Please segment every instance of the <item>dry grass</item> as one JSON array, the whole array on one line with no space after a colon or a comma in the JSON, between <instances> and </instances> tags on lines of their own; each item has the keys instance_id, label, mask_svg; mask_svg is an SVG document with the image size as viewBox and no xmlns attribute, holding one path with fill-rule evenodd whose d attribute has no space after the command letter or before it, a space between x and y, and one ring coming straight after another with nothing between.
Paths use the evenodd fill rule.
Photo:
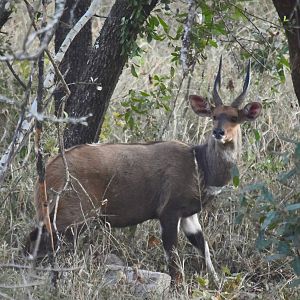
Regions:
<instances>
[{"instance_id":1,"label":"dry grass","mask_svg":"<svg viewBox=\"0 0 300 300\"><path fill-rule=\"evenodd\" d=\"M11 263L19 265L28 264L21 252L25 238L33 225L34 208L31 201L35 171L32 138L16 158L5 184L1 189L0 202L0 234L2 238L0 242L0 299L135 299L129 286L121 285L113 289L106 289L103 283L104 270L103 265L108 254L115 253L127 264L155 271L165 271L164 253L161 244L149 249L148 241L151 236L159 238L160 232L158 222L149 221L139 225L134 237L126 229L109 232L92 223L89 230L83 233L76 244L73 254L63 253L58 258L57 265L62 268L78 268L81 270L62 272L56 292L50 288L50 274L46 271L37 271L2 266ZM182 235L179 236L178 262L185 274L183 289L169 296L170 298L185 299L193 297L200 299L299 299L299 292L287 288L286 284L293 277L286 260L270 264L255 248L256 226L246 219L238 225L234 222L239 210L239 189L229 188L216 199L209 209L199 216L213 253L213 258L218 270L224 275L224 283L219 291L213 290L211 286L202 284L207 275L201 267L203 261ZM299 110L289 74L285 83L278 85L272 72L266 71L259 73L254 70L248 101L260 99L264 105L263 115L253 124L244 126L243 146L244 150L240 168L241 180L240 189L253 182L263 181L273 193L283 198L288 191L279 186L276 180L278 173L285 168L281 163L279 153L293 150L293 146L279 138L285 136L299 140ZM243 79L237 76L237 67L233 53L229 51L226 45L220 44L220 48L207 51L208 59L196 67L189 91L185 80L179 92L180 68L172 86L173 94L179 96L169 125L163 137L164 140L176 139L193 144L204 142L206 134L210 131L210 121L196 117L189 110L183 118L183 111L187 104L184 99L186 93L195 93L209 95L220 55L223 54L224 63L223 72L225 84L231 77L236 85L235 94L239 92ZM103 141L132 141L137 138L128 130L123 133L122 126L116 124L113 113L122 111L119 102L126 97L128 89L152 89L148 74L168 74L170 56L164 44L156 43L149 45L144 42L143 46L147 53L140 59L136 59L141 66L138 71L141 75L135 80L130 75L130 68L124 70L114 96L105 123ZM3 106L1 118L6 124L7 133L0 147L2 152L10 141L12 130L16 122L16 111L7 111ZM56 137L51 133L53 126L49 124L45 136L46 150L53 153ZM6 94L14 84L8 72L2 69L1 76L7 83L0 93ZM277 18L271 4L267 1L261 4L272 22ZM163 111L152 112L160 124L165 124L167 117ZM151 140L152 133L145 128L144 135L140 140ZM255 143L253 127L261 133L261 140ZM224 98L229 101L233 96L223 87ZM16 91L15 95L21 98L23 93ZM275 84L278 92L272 91Z\"/></svg>"}]
</instances>

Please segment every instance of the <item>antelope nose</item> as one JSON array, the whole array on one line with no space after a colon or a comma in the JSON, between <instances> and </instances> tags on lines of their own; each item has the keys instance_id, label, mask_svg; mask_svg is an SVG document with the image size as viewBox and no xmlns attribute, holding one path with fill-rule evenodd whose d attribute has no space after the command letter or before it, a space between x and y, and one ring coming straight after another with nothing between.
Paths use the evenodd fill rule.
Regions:
<instances>
[{"instance_id":1,"label":"antelope nose","mask_svg":"<svg viewBox=\"0 0 300 300\"><path fill-rule=\"evenodd\" d=\"M213 136L217 139L221 139L223 138L225 134L224 130L220 128L217 128L213 130Z\"/></svg>"}]
</instances>

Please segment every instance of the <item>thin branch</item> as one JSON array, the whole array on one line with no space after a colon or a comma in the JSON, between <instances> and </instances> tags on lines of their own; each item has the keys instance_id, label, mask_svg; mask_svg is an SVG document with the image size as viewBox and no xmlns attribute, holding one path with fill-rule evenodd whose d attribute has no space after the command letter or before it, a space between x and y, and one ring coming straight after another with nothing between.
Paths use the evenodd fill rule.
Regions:
<instances>
[{"instance_id":1,"label":"thin branch","mask_svg":"<svg viewBox=\"0 0 300 300\"><path fill-rule=\"evenodd\" d=\"M64 88L67 95L68 96L70 95L70 91L67 84L66 83L63 76L60 71L56 63L49 50L47 49L45 49L45 53L46 53L54 69L56 76L58 77L62 84ZM33 15L34 10L30 3L26 0L23 1L25 2L27 9L28 13L32 22L32 24L35 30L38 31L34 18L34 13Z\"/></svg>"},{"instance_id":2,"label":"thin branch","mask_svg":"<svg viewBox=\"0 0 300 300\"><path fill-rule=\"evenodd\" d=\"M45 167L41 140L43 129L43 125L42 120L35 119L35 144L36 164L36 168L38 176L38 189L40 190L38 199L35 199L38 201L37 208L43 212L40 214L43 218L38 221L43 222L50 236L52 249L54 253L54 244L52 231L50 219L49 214L49 204L46 189L45 171ZM44 51L39 58L38 63L38 76L37 99L36 98L37 105L37 113L41 114L43 112L44 84ZM43 4L43 12L41 28L47 28L47 5L45 1ZM43 41L43 37L41 37L41 44Z\"/></svg>"},{"instance_id":3,"label":"thin branch","mask_svg":"<svg viewBox=\"0 0 300 300\"><path fill-rule=\"evenodd\" d=\"M192 65L190 74L189 74L187 83L186 92L185 94L183 104L184 102L185 106L183 109L182 117L185 118L185 116L187 112L189 106L185 104L189 103L188 102L190 92L190 88L192 80L192 76L195 68L196 62L196 60L194 60L193 65Z\"/></svg>"},{"instance_id":4,"label":"thin branch","mask_svg":"<svg viewBox=\"0 0 300 300\"><path fill-rule=\"evenodd\" d=\"M34 24L30 23L26 31L26 33L24 33L23 43L22 44L22 49L24 53L26 50L26 41L27 41L33 26L32 25ZM40 0L41 1L37 1L35 2L35 6L34 10L32 7L32 13L33 15L39 10L40 6L40 5L42 1ZM26 3L26 0L23 1Z\"/></svg>"},{"instance_id":5,"label":"thin branch","mask_svg":"<svg viewBox=\"0 0 300 300\"><path fill-rule=\"evenodd\" d=\"M261 61L256 58L251 51L246 48L239 40L235 35L230 32L232 32L228 26L224 18L223 19L223 15L219 12L219 15L222 20L224 23L226 29L228 33L228 35L232 35L231 36L238 45L244 50L259 64L264 68L266 67L261 63Z\"/></svg>"},{"instance_id":6,"label":"thin branch","mask_svg":"<svg viewBox=\"0 0 300 300\"><path fill-rule=\"evenodd\" d=\"M62 123L66 124L70 123L71 124L80 124L86 126L88 125L87 121L87 117L88 118L92 116L92 114L78 118L66 117L68 118L59 118L55 116L48 116L42 113L38 113L37 110L37 105L36 101L33 102L29 109L23 107L25 105L15 100L9 98L3 95L0 95L0 103L2 103L13 106L15 109L19 109L22 112L28 117L32 117L38 120L39 121L47 121L51 123L58 124L62 124ZM45 102L45 107L47 107L49 100Z\"/></svg>"},{"instance_id":7,"label":"thin branch","mask_svg":"<svg viewBox=\"0 0 300 300\"><path fill-rule=\"evenodd\" d=\"M56 63L56 65L59 65L62 61L66 52L69 47L71 43L79 32L85 25L94 15L100 6L101 2L101 0L93 0L89 8L86 12L69 32L57 53L54 59ZM54 71L51 67L50 69L47 76L45 80L45 88L47 88L51 86L54 81L54 77L55 75Z\"/></svg>"},{"instance_id":8,"label":"thin branch","mask_svg":"<svg viewBox=\"0 0 300 300\"><path fill-rule=\"evenodd\" d=\"M63 13L64 10L65 0L57 0L56 3L56 8L57 8L54 15L49 23L45 28L32 33L28 38L28 39L25 43L25 49L22 50L24 51L14 53L10 55L8 55L0 56L0 61L23 60L37 60L38 58L41 54L48 46L51 39L52 38L60 18ZM42 41L40 46L36 52L32 54L27 53L27 49L37 36L42 35L40 34L44 34Z\"/></svg>"},{"instance_id":9,"label":"thin branch","mask_svg":"<svg viewBox=\"0 0 300 300\"><path fill-rule=\"evenodd\" d=\"M187 20L184 26L184 31L182 43L182 47L180 53L180 60L182 65L183 75L184 77L188 74L190 65L188 56L191 40L191 31L193 23L195 18L196 10L196 5L195 0L190 0L188 1L189 3Z\"/></svg>"},{"instance_id":10,"label":"thin branch","mask_svg":"<svg viewBox=\"0 0 300 300\"><path fill-rule=\"evenodd\" d=\"M2 103L12 105L17 107L21 107L21 104L20 103L5 96L4 95L0 95L0 103ZM26 85L25 86L26 88Z\"/></svg>"},{"instance_id":11,"label":"thin branch","mask_svg":"<svg viewBox=\"0 0 300 300\"><path fill-rule=\"evenodd\" d=\"M97 15L99 14L94 14L94 17L107 19L108 17L109 16Z\"/></svg>"},{"instance_id":12,"label":"thin branch","mask_svg":"<svg viewBox=\"0 0 300 300\"><path fill-rule=\"evenodd\" d=\"M250 17L247 16L244 12L245 11L240 10L241 12L248 21L256 30L262 38L267 45L270 46L270 44L261 31L250 18Z\"/></svg>"},{"instance_id":13,"label":"thin branch","mask_svg":"<svg viewBox=\"0 0 300 300\"><path fill-rule=\"evenodd\" d=\"M270 24L276 28L280 29L281 27L281 26L268 20L265 18L260 17L254 14L250 13L247 9L243 10L238 6L230 1L228 1L228 3L237 9L244 15L246 14L250 16L255 18L256 19L266 22L266 23Z\"/></svg>"},{"instance_id":14,"label":"thin branch","mask_svg":"<svg viewBox=\"0 0 300 300\"><path fill-rule=\"evenodd\" d=\"M30 116L31 116L41 121L47 121L54 124L80 124L86 126L88 125L87 121L87 117L88 118L92 116L92 114L78 118L69 117L65 118L58 118L55 116L47 116L41 113L42 114L37 113L36 111L36 107L35 107L30 110Z\"/></svg>"},{"instance_id":15,"label":"thin branch","mask_svg":"<svg viewBox=\"0 0 300 300\"><path fill-rule=\"evenodd\" d=\"M34 113L36 110L36 100L34 100L29 110L32 112L32 113L26 120L23 113L20 117L18 125L15 131L14 139L10 144L7 149L2 156L0 162L0 187L4 180L7 171L14 157L21 147L26 139L33 129L34 119ZM72 30L73 34L71 36L68 34L63 44L64 46L64 51L61 50L59 55L55 59L55 60L59 66L59 64L63 58L65 53L70 45L72 40L75 36ZM52 68L48 72L44 84L44 88L49 88L54 85L54 72ZM93 5L93 10L97 9L100 4L100 0L94 0L91 5ZM78 21L83 27L85 23L80 23L83 17L88 18L91 13L91 9L89 9L84 16ZM76 119L70 119L70 122L78 122L85 122L85 118ZM77 28L79 32L82 27L79 29L79 25L75 28ZM60 0L59 3L65 2ZM53 66L54 70L57 69ZM24 60L25 58L20 57ZM15 59L15 57L12 58Z\"/></svg>"},{"instance_id":16,"label":"thin branch","mask_svg":"<svg viewBox=\"0 0 300 300\"><path fill-rule=\"evenodd\" d=\"M169 113L168 117L166 121L159 134L159 139L163 139L162 138L166 130L168 129L171 119L172 116L176 107L177 101L184 81L184 77L182 77L180 81L178 89L176 94L175 99L173 103L173 106L170 112Z\"/></svg>"},{"instance_id":17,"label":"thin branch","mask_svg":"<svg viewBox=\"0 0 300 300\"><path fill-rule=\"evenodd\" d=\"M41 240L42 234L43 223L41 222L39 222L38 225L38 232L37 237L32 254L29 255L28 260L32 261L33 263L30 268L33 269L33 268L36 269L36 268L35 264L39 248Z\"/></svg>"},{"instance_id":18,"label":"thin branch","mask_svg":"<svg viewBox=\"0 0 300 300\"><path fill-rule=\"evenodd\" d=\"M33 130L34 120L33 118L25 118L26 107L30 97L30 93L32 82L32 80L35 68L35 64L33 64L25 93L25 100L21 107L21 111L17 126L13 137L12 141L2 156L0 162L0 187L5 179L5 175L13 159L17 152L22 146L25 140L31 132ZM33 101L32 105L33 107L34 103Z\"/></svg>"},{"instance_id":19,"label":"thin branch","mask_svg":"<svg viewBox=\"0 0 300 300\"><path fill-rule=\"evenodd\" d=\"M73 271L82 270L83 268L83 266L79 267L61 268L52 268L36 267L35 270L39 271L50 272L54 271L58 272L62 272ZM21 265L15 264L9 263L11 264L0 264L0 269L3 268L24 269L32 269L32 266L30 265Z\"/></svg>"},{"instance_id":20,"label":"thin branch","mask_svg":"<svg viewBox=\"0 0 300 300\"><path fill-rule=\"evenodd\" d=\"M9 62L10 61L6 61L6 63L9 69L15 78L20 84L23 88L24 89L26 90L26 86L24 82L22 81L18 75L14 70L12 66Z\"/></svg>"},{"instance_id":21,"label":"thin branch","mask_svg":"<svg viewBox=\"0 0 300 300\"><path fill-rule=\"evenodd\" d=\"M0 292L0 296L4 299L14 300L16 299L12 298L6 294L2 292Z\"/></svg>"},{"instance_id":22,"label":"thin branch","mask_svg":"<svg viewBox=\"0 0 300 300\"><path fill-rule=\"evenodd\" d=\"M13 289L19 288L32 287L40 285L44 285L46 283L43 281L38 281L36 282L26 283L18 285L0 285L0 288Z\"/></svg>"}]
</instances>

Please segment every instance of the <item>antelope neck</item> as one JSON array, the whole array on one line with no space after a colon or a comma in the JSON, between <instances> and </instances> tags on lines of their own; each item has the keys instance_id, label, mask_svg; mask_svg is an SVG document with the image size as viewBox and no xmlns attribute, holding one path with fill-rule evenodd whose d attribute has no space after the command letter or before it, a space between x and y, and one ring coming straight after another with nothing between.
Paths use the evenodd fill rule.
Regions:
<instances>
[{"instance_id":1,"label":"antelope neck","mask_svg":"<svg viewBox=\"0 0 300 300\"><path fill-rule=\"evenodd\" d=\"M206 186L215 186L220 187L225 185L231 180L232 174L232 167L235 166L238 161L240 155L241 149L241 134L239 129L238 134L234 140L225 144L220 143L216 139L211 136L206 144L200 145L194 147L195 156L198 164L199 171L203 173Z\"/></svg>"}]
</instances>

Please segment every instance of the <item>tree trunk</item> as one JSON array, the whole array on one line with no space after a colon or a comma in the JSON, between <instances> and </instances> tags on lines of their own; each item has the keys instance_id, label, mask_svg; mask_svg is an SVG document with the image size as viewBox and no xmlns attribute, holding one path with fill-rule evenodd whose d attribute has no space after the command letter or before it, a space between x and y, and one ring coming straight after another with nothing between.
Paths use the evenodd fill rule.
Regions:
<instances>
[{"instance_id":1,"label":"tree trunk","mask_svg":"<svg viewBox=\"0 0 300 300\"><path fill-rule=\"evenodd\" d=\"M77 84L75 92L70 95L66 109L69 116L77 118L93 114L88 119L88 126L84 126L80 124L68 124L64 133L64 142L66 148L79 144L98 141L99 134L108 105L123 68L128 58L128 52L124 51L124 44L121 40L122 36L122 23L125 19L131 21L131 17L136 8L130 6L134 1L126 0L116 0L104 24L92 50L91 51L86 65L82 67L80 82L84 82L84 84ZM152 10L156 5L159 0L152 0L148 5L149 1L144 1L141 14L136 21L134 17L132 22L126 25L127 42L135 40L142 25Z\"/></svg>"},{"instance_id":2,"label":"tree trunk","mask_svg":"<svg viewBox=\"0 0 300 300\"><path fill-rule=\"evenodd\" d=\"M273 3L282 22L284 27L288 42L290 59L291 73L294 89L300 106L300 26L300 9L297 0L273 0Z\"/></svg>"},{"instance_id":3,"label":"tree trunk","mask_svg":"<svg viewBox=\"0 0 300 300\"><path fill-rule=\"evenodd\" d=\"M67 83L71 93L75 92L76 84L79 80L82 70L82 66L85 66L88 58L88 53L92 46L92 24L90 20L76 36L69 47L59 68L64 77L66 83ZM62 43L72 27L73 27L86 11L89 7L91 2L90 0L66 0L65 9L58 26L55 37L55 52L57 53ZM62 98L65 94L63 88L59 87L54 91L55 101L55 111L58 115ZM65 105L68 106L68 101Z\"/></svg>"}]
</instances>

